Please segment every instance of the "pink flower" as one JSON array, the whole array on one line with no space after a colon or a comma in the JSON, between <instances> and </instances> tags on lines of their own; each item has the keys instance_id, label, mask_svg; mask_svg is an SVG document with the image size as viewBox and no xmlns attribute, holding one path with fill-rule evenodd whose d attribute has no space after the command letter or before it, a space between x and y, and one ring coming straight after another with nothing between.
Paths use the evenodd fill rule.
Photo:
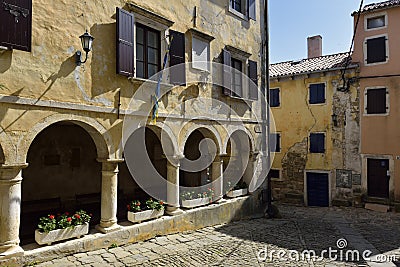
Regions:
<instances>
[{"instance_id":1,"label":"pink flower","mask_svg":"<svg viewBox=\"0 0 400 267\"><path fill-rule=\"evenodd\" d=\"M72 220L71 216L70 218L69 216L67 219L68 222L71 222Z\"/></svg>"},{"instance_id":2,"label":"pink flower","mask_svg":"<svg viewBox=\"0 0 400 267\"><path fill-rule=\"evenodd\" d=\"M49 219L53 220L55 217L54 215L49 215Z\"/></svg>"}]
</instances>

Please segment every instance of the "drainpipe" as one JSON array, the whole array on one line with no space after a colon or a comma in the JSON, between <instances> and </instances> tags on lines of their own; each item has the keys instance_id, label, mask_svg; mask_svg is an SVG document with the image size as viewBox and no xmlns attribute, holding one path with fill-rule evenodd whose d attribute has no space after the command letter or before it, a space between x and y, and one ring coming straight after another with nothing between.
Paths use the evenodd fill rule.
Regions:
<instances>
[{"instance_id":1,"label":"drainpipe","mask_svg":"<svg viewBox=\"0 0 400 267\"><path fill-rule=\"evenodd\" d=\"M268 0L264 0L264 26L262 30L263 34L262 61L262 77L261 84L262 96L261 100L262 130L262 142L261 147L263 156L266 157L266 162L267 166L264 166L269 170L271 163L270 150L268 144L267 139L270 135L270 113L267 105L269 102L269 50L269 36L268 13ZM266 205L266 209L265 213L269 218L275 217L275 213L272 207L272 198L271 179L269 175L267 177L266 191L267 191ZM268 173L264 174L267 175Z\"/></svg>"}]
</instances>

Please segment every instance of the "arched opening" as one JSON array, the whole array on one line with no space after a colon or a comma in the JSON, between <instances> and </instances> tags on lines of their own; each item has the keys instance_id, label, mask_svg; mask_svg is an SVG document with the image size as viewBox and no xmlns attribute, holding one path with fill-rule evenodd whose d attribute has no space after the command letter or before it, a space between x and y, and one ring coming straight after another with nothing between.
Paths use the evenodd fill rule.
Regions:
<instances>
[{"instance_id":1,"label":"arched opening","mask_svg":"<svg viewBox=\"0 0 400 267\"><path fill-rule=\"evenodd\" d=\"M96 146L90 134L80 126L68 121L64 121L50 125L39 133L30 145L27 155L28 167L23 170L22 195L20 236L23 245L33 241L34 233L39 217L48 215L74 211L82 209L92 214L91 226L99 223L101 203L101 164L96 159L98 158Z\"/></svg>"},{"instance_id":2,"label":"arched opening","mask_svg":"<svg viewBox=\"0 0 400 267\"><path fill-rule=\"evenodd\" d=\"M238 130L233 132L229 138L227 145L227 156L223 158L224 181L224 188L231 188L236 186L236 188L243 188L248 187L251 181L253 172L253 166L251 166L250 161L251 152L253 151L251 140L249 136L243 130Z\"/></svg>"},{"instance_id":3,"label":"arched opening","mask_svg":"<svg viewBox=\"0 0 400 267\"><path fill-rule=\"evenodd\" d=\"M186 187L199 187L210 183L212 179L212 168L211 164L213 159L218 153L218 145L215 137L211 131L205 128L199 128L192 132L187 139L184 145L184 152L185 160L181 162L180 177L180 185ZM215 146L210 146L210 143L203 142L206 138Z\"/></svg>"},{"instance_id":4,"label":"arched opening","mask_svg":"<svg viewBox=\"0 0 400 267\"><path fill-rule=\"evenodd\" d=\"M156 196L148 194L151 192L155 192L154 186L162 186L157 181L152 179L151 175L158 175L167 180L167 159L165 156L161 142L161 129L157 127L152 128L148 127L142 127L135 131L128 139L125 145L125 161L119 164L119 178L118 191L119 195L118 212L118 220L126 220L127 210L126 205L133 200L138 200L143 203L150 198L158 198L165 201L166 200L166 188L160 190L165 191ZM147 155L150 162L143 160L143 164L136 162L132 162L138 157L144 158ZM143 137L145 147L143 149ZM146 154L140 155L143 151ZM132 153L136 155L132 157ZM153 180L156 184L152 183ZM132 174L130 170L133 170Z\"/></svg>"}]
</instances>

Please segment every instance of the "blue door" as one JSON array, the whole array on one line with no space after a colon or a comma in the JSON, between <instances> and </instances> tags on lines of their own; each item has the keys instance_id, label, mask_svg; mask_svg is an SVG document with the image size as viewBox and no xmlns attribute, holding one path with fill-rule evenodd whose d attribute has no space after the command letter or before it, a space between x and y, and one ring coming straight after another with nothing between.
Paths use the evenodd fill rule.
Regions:
<instances>
[{"instance_id":1,"label":"blue door","mask_svg":"<svg viewBox=\"0 0 400 267\"><path fill-rule=\"evenodd\" d=\"M308 206L312 206L327 207L329 206L329 179L328 174L324 173L318 173L308 172L307 175L307 192Z\"/></svg>"}]
</instances>

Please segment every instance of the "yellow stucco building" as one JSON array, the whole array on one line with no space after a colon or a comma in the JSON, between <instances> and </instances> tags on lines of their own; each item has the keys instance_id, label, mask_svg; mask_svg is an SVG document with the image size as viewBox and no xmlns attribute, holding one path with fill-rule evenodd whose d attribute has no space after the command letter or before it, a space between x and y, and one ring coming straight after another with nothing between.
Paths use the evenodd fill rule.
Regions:
<instances>
[{"instance_id":1,"label":"yellow stucco building","mask_svg":"<svg viewBox=\"0 0 400 267\"><path fill-rule=\"evenodd\" d=\"M271 128L271 138L277 142L272 148L274 159L270 175L272 179L273 195L275 199L315 206L328 206L335 202L339 204L350 204L360 191L359 176L361 170L359 154L359 92L356 78L357 74L357 64L347 61L349 57L347 53L322 56L322 39L320 35L308 38L309 57L302 60L270 64L270 101L271 111L275 124L275 129Z\"/></svg>"},{"instance_id":2,"label":"yellow stucco building","mask_svg":"<svg viewBox=\"0 0 400 267\"><path fill-rule=\"evenodd\" d=\"M50 212L83 207L93 212L93 227L104 233L119 231L118 221L126 217L126 202L131 199L151 196L166 200L168 215L180 214L182 202L180 188L212 186L214 190L213 202L225 195L226 185L220 178L240 174L238 179L246 182L250 192L257 193L262 179L258 180L266 153L259 153L263 139L259 130L261 118L261 95L258 89L265 78L263 70L264 17L264 2L252 0L232 1L225 0L209 1L192 0L118 1L86 1L80 2L15 0L3 2L4 8L0 9L0 163L0 258L22 253L21 245L32 243L37 216ZM163 177L160 181L168 181L160 191L150 193L155 184L146 184L147 176L141 185L132 176L152 175ZM94 39L88 53L83 52L79 38L86 30ZM194 161L204 155L208 163L194 172L185 160ZM158 97L158 119L152 123L153 105ZM164 57L168 53L167 66L160 81L157 73L163 69ZM148 157L150 165L139 165L136 160ZM230 162L237 167L229 171ZM81 58L77 58L77 50L81 50ZM130 164L127 159L129 152L132 159ZM143 174L133 171L149 170ZM147 148L147 154L141 154Z\"/></svg>"}]
</instances>

